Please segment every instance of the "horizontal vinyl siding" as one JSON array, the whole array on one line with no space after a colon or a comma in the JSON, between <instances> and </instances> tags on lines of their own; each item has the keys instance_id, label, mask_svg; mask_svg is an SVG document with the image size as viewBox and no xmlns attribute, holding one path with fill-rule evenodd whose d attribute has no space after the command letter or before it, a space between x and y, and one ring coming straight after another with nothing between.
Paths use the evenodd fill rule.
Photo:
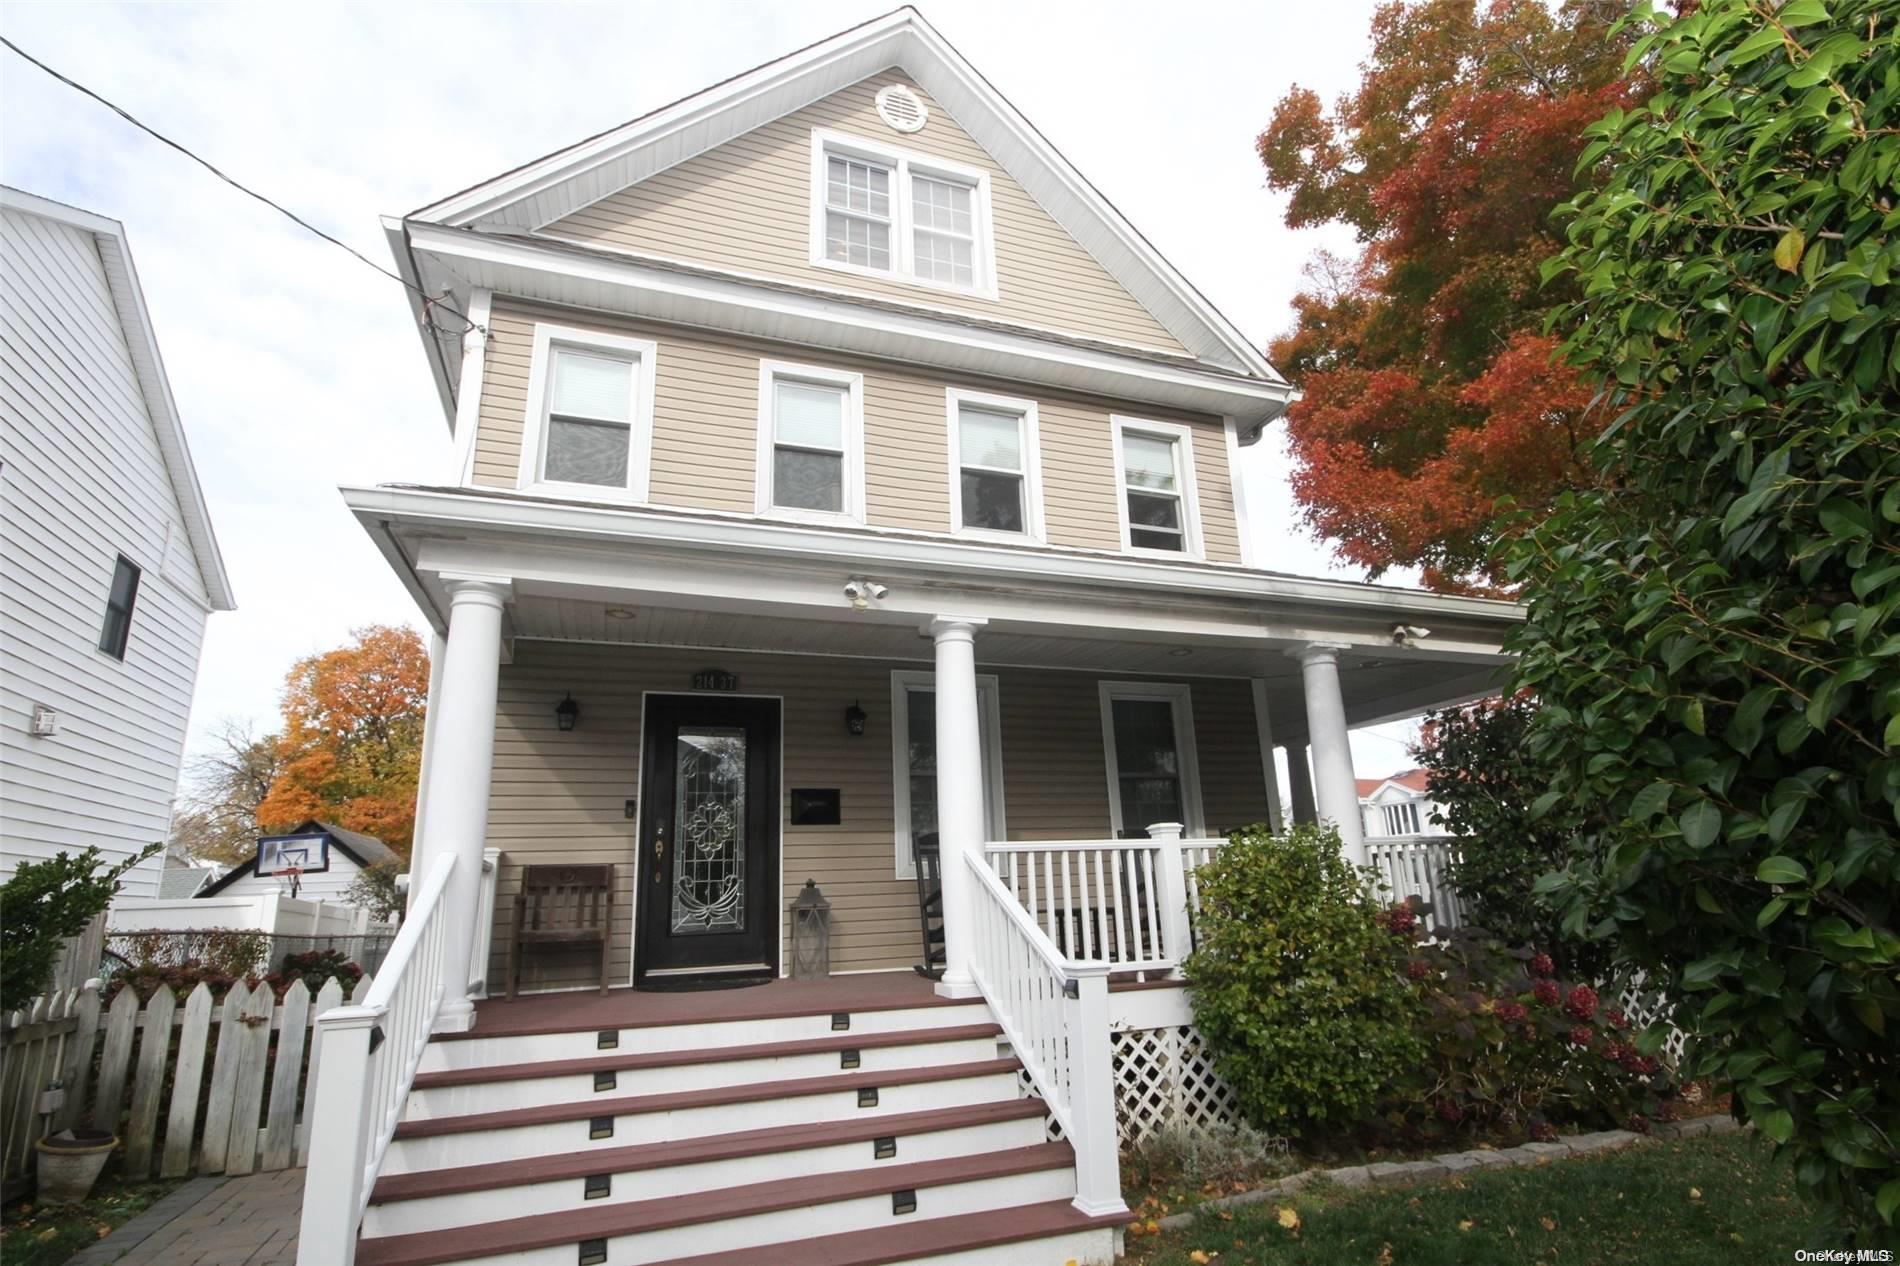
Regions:
<instances>
[{"instance_id":1,"label":"horizontal vinyl siding","mask_svg":"<svg viewBox=\"0 0 1900 1266\"><path fill-rule=\"evenodd\" d=\"M930 97L896 71L887 71L645 180L547 226L549 233L618 248L1032 325L1046 329L1179 352L1183 346L1152 316ZM999 298L992 299L817 267L810 263L811 136L814 129L838 131L889 147L939 158L989 172ZM895 133L877 117L873 98L880 87L903 82L925 100L931 117L920 133Z\"/></svg>"},{"instance_id":2,"label":"horizontal vinyl siding","mask_svg":"<svg viewBox=\"0 0 1900 1266\"><path fill-rule=\"evenodd\" d=\"M511 488L519 486L534 327L538 321L653 340L657 344L650 498L655 505L741 513L754 511L760 360L779 359L859 371L863 374L867 521L875 527L946 533L950 529L946 390L955 387L1037 399L1046 524L1050 544L1108 550L1120 549L1111 413L1138 412L1100 401L1050 395L978 379L954 379L828 353L674 327L613 320L566 310L497 299L491 316L474 461L476 485ZM1217 419L1167 414L1193 431L1200 512L1208 557L1213 561L1240 562L1223 426Z\"/></svg>"},{"instance_id":3,"label":"horizontal vinyl siding","mask_svg":"<svg viewBox=\"0 0 1900 1266\"><path fill-rule=\"evenodd\" d=\"M184 521L165 471L93 238L79 230L12 210L4 212L4 294L0 294L0 627L0 876L21 862L94 845L115 858L166 837L206 616L204 592L186 543ZM122 553L143 569L126 657L119 662L96 650L116 558ZM37 739L26 734L33 705L45 704L58 712L58 733ZM156 858L127 879L126 896L153 896L159 862Z\"/></svg>"},{"instance_id":4,"label":"horizontal vinyl siding","mask_svg":"<svg viewBox=\"0 0 1900 1266\"><path fill-rule=\"evenodd\" d=\"M522 641L501 673L496 751L487 845L504 851L488 980L492 991L502 988L508 930L524 864L610 864L616 867L615 927L609 979L623 985L630 977L635 824L624 816L624 801L638 795L642 692L685 693L693 672L715 662L741 675L740 693L783 698L780 919L806 878L815 879L832 905L832 970L904 969L919 960L920 939L914 882L895 878L890 675L893 668L928 668L928 664ZM1090 674L999 669L998 673L1008 835L1013 839L1106 837L1110 826L1096 678ZM1204 790L1211 820L1230 826L1265 814L1249 693L1243 682L1219 682L1195 690ZM536 949L523 956L523 988L587 987L598 979L594 955ZM790 826L784 808L791 788L836 787L843 821L837 826ZM571 690L583 709L576 730L564 733L556 727L553 706ZM842 712L855 701L868 715L865 735L847 735ZM789 946L781 944L781 966L789 962Z\"/></svg>"}]
</instances>

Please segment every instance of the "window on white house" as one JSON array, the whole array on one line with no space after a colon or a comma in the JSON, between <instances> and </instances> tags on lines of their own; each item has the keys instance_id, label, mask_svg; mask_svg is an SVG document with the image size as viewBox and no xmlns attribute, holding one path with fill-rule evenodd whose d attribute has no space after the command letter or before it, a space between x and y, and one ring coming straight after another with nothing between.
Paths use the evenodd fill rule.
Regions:
<instances>
[{"instance_id":1,"label":"window on white house","mask_svg":"<svg viewBox=\"0 0 1900 1266\"><path fill-rule=\"evenodd\" d=\"M133 615L142 574L140 567L121 555L117 557L98 645L98 649L121 661L126 655Z\"/></svg>"},{"instance_id":2,"label":"window on white house","mask_svg":"<svg viewBox=\"0 0 1900 1266\"><path fill-rule=\"evenodd\" d=\"M1415 800L1401 803L1382 806L1387 836L1415 835L1422 833L1421 818L1419 805Z\"/></svg>"},{"instance_id":3,"label":"window on white house","mask_svg":"<svg viewBox=\"0 0 1900 1266\"><path fill-rule=\"evenodd\" d=\"M520 484L593 494L611 490L643 500L647 491L647 464L653 402L653 369L657 346L653 342L587 329L541 324L535 326L525 433L521 453Z\"/></svg>"},{"instance_id":4,"label":"window on white house","mask_svg":"<svg viewBox=\"0 0 1900 1266\"><path fill-rule=\"evenodd\" d=\"M860 519L862 515L861 375L816 367L767 362L762 365L758 511L796 517Z\"/></svg>"},{"instance_id":5,"label":"window on white house","mask_svg":"<svg viewBox=\"0 0 1900 1266\"><path fill-rule=\"evenodd\" d=\"M900 670L893 672L893 724L897 850L896 877L915 878L914 859L917 844L935 845L938 829L934 674L926 671ZM994 675L978 674L978 722L982 764L986 840L999 841L1006 838L1002 793L1002 770L998 731L998 686Z\"/></svg>"},{"instance_id":6,"label":"window on white house","mask_svg":"<svg viewBox=\"0 0 1900 1266\"><path fill-rule=\"evenodd\" d=\"M813 132L812 262L821 266L857 270L994 297L988 177L982 170L883 146L865 138L820 130Z\"/></svg>"},{"instance_id":7,"label":"window on white house","mask_svg":"<svg viewBox=\"0 0 1900 1266\"><path fill-rule=\"evenodd\" d=\"M552 349L547 424L542 476L547 481L625 488L629 480L638 360L628 357L611 357L568 347Z\"/></svg>"},{"instance_id":8,"label":"window on white house","mask_svg":"<svg viewBox=\"0 0 1900 1266\"><path fill-rule=\"evenodd\" d=\"M1112 824L1117 838L1145 838L1147 826L1165 822L1182 823L1191 834L1202 829L1198 777L1187 686L1176 684L1123 683L1101 683L1104 736L1109 768Z\"/></svg>"},{"instance_id":9,"label":"window on white house","mask_svg":"<svg viewBox=\"0 0 1900 1266\"><path fill-rule=\"evenodd\" d=\"M894 172L888 167L857 158L830 154L827 158L825 242L827 259L886 272L892 268L892 221L891 188Z\"/></svg>"}]
</instances>

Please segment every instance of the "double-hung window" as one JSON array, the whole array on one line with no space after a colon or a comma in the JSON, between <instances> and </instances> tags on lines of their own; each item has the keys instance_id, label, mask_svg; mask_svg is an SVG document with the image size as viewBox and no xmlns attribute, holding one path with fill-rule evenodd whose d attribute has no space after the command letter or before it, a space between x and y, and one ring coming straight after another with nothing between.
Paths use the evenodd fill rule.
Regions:
<instances>
[{"instance_id":1,"label":"double-hung window","mask_svg":"<svg viewBox=\"0 0 1900 1266\"><path fill-rule=\"evenodd\" d=\"M1044 537L1040 485L1036 402L951 390L947 393L950 452L952 529L962 534L1041 541Z\"/></svg>"},{"instance_id":2,"label":"double-hung window","mask_svg":"<svg viewBox=\"0 0 1900 1266\"><path fill-rule=\"evenodd\" d=\"M896 670L892 675L894 797L896 836L896 876L901 879L915 878L914 851L918 844L935 845L938 831L934 673L928 671ZM999 841L1005 838L997 678L990 674L977 674L978 723L981 754L986 840Z\"/></svg>"},{"instance_id":3,"label":"double-hung window","mask_svg":"<svg viewBox=\"0 0 1900 1266\"><path fill-rule=\"evenodd\" d=\"M759 513L785 517L861 522L863 518L862 461L862 375L819 367L768 361L761 365L760 414L756 508Z\"/></svg>"},{"instance_id":4,"label":"double-hung window","mask_svg":"<svg viewBox=\"0 0 1900 1266\"><path fill-rule=\"evenodd\" d=\"M122 661L126 656L133 615L142 575L139 567L122 555L117 557L108 595L105 614L97 649Z\"/></svg>"},{"instance_id":5,"label":"double-hung window","mask_svg":"<svg viewBox=\"0 0 1900 1266\"><path fill-rule=\"evenodd\" d=\"M988 174L984 171L845 134L819 130L813 133L811 262L816 266L871 274L994 297L995 291Z\"/></svg>"},{"instance_id":6,"label":"double-hung window","mask_svg":"<svg viewBox=\"0 0 1900 1266\"><path fill-rule=\"evenodd\" d=\"M1120 513L1124 548L1132 551L1198 557L1202 553L1195 496L1191 431L1178 424L1115 417L1115 457L1119 481Z\"/></svg>"},{"instance_id":7,"label":"double-hung window","mask_svg":"<svg viewBox=\"0 0 1900 1266\"><path fill-rule=\"evenodd\" d=\"M1382 806L1386 835L1391 836L1416 835L1422 832L1418 801L1408 801L1399 803Z\"/></svg>"},{"instance_id":8,"label":"double-hung window","mask_svg":"<svg viewBox=\"0 0 1900 1266\"><path fill-rule=\"evenodd\" d=\"M1111 825L1116 838L1145 838L1147 826L1167 822L1182 823L1190 836L1204 830L1189 688L1180 683L1101 682L1100 691L1104 745L1108 772Z\"/></svg>"},{"instance_id":9,"label":"double-hung window","mask_svg":"<svg viewBox=\"0 0 1900 1266\"><path fill-rule=\"evenodd\" d=\"M522 456L521 484L525 486L645 500L647 493L655 354L653 342L597 332L542 324L536 326L530 377L528 417Z\"/></svg>"}]
</instances>

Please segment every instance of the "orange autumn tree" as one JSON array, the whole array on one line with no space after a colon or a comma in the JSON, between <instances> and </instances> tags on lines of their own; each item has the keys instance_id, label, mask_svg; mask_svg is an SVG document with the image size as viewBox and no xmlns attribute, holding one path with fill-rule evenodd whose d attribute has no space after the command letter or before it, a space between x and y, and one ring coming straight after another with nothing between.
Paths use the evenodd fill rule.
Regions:
<instances>
[{"instance_id":1,"label":"orange autumn tree","mask_svg":"<svg viewBox=\"0 0 1900 1266\"><path fill-rule=\"evenodd\" d=\"M1308 528L1334 541L1340 557L1377 575L1394 566L1419 566L1431 588L1484 591L1502 583L1493 559L1498 501L1507 496L1533 510L1589 478L1581 447L1592 437L1579 422L1591 395L1573 372L1551 363L1555 342L1542 334L1543 314L1566 295L1540 287L1539 263L1559 247L1548 216L1593 173L1576 174L1584 127L1634 94L1621 69L1629 40L1610 29L1630 6L1606 0L1575 0L1553 7L1540 0L1427 0L1382 6L1372 23L1373 47L1358 88L1327 111L1312 91L1295 87L1281 100L1257 146L1271 188L1289 195L1288 226L1350 225L1364 248L1357 262L1322 255L1307 272L1312 285L1294 300L1295 325L1269 348L1271 358L1305 393L1288 415L1294 490Z\"/></svg>"},{"instance_id":2,"label":"orange autumn tree","mask_svg":"<svg viewBox=\"0 0 1900 1266\"><path fill-rule=\"evenodd\" d=\"M299 660L288 673L282 703L284 730L277 740L279 765L275 781L256 811L259 824L268 830L284 830L312 816L375 836L406 858L412 841L429 672L426 647L413 629L376 625L353 630L351 644Z\"/></svg>"}]
</instances>

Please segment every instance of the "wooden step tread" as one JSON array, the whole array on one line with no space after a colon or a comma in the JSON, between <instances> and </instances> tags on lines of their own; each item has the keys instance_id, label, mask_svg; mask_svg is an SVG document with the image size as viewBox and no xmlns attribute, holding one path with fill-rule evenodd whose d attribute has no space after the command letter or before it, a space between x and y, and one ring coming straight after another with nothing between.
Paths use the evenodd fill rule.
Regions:
<instances>
[{"instance_id":1,"label":"wooden step tread","mask_svg":"<svg viewBox=\"0 0 1900 1266\"><path fill-rule=\"evenodd\" d=\"M986 1023L930 1029L905 1030L886 1033L845 1033L819 1038L723 1047L670 1051L628 1052L572 1059L539 1061L421 1073L414 1078L413 1088L419 1090L549 1077L662 1068L686 1064L729 1062L999 1037L1003 1033L1000 1025Z\"/></svg>"},{"instance_id":2,"label":"wooden step tread","mask_svg":"<svg viewBox=\"0 0 1900 1266\"><path fill-rule=\"evenodd\" d=\"M455 1041L613 1029L627 1031L684 1024L709 1024L866 1013L891 1010L953 1007L980 1008L980 999L944 998L909 972L890 972L802 981L777 980L751 987L711 991L651 992L617 987L607 995L562 992L523 995L517 1000L488 999L476 1004L476 1022L468 1031L434 1034L434 1041Z\"/></svg>"},{"instance_id":3,"label":"wooden step tread","mask_svg":"<svg viewBox=\"0 0 1900 1266\"><path fill-rule=\"evenodd\" d=\"M673 1260L668 1266L875 1266L1040 1239L1087 1230L1125 1225L1135 1219L1132 1213L1104 1216L1085 1215L1065 1200L1003 1208L983 1214L900 1222L896 1225Z\"/></svg>"},{"instance_id":4,"label":"wooden step tread","mask_svg":"<svg viewBox=\"0 0 1900 1266\"><path fill-rule=\"evenodd\" d=\"M963 1063L884 1071L861 1071L818 1077L760 1082L736 1086L612 1098L586 1098L568 1102L401 1122L394 1131L395 1139L422 1138L607 1116L618 1117L693 1108L929 1082L957 1080L1017 1071L1021 1064L1013 1057Z\"/></svg>"},{"instance_id":5,"label":"wooden step tread","mask_svg":"<svg viewBox=\"0 0 1900 1266\"><path fill-rule=\"evenodd\" d=\"M660 1199L601 1205L433 1231L361 1239L355 1259L360 1266L425 1266L706 1223L866 1197L1072 1166L1073 1152L1065 1141L962 1157L777 1180Z\"/></svg>"},{"instance_id":6,"label":"wooden step tread","mask_svg":"<svg viewBox=\"0 0 1900 1266\"><path fill-rule=\"evenodd\" d=\"M1047 1117L1046 1105L1039 1099L1019 1098L969 1106L885 1115L864 1114L844 1120L774 1127L656 1143L573 1152L379 1177L370 1200L375 1204L581 1178L601 1173L623 1173L801 1150L805 1148L866 1141L887 1137L900 1138L1019 1119Z\"/></svg>"}]
</instances>

